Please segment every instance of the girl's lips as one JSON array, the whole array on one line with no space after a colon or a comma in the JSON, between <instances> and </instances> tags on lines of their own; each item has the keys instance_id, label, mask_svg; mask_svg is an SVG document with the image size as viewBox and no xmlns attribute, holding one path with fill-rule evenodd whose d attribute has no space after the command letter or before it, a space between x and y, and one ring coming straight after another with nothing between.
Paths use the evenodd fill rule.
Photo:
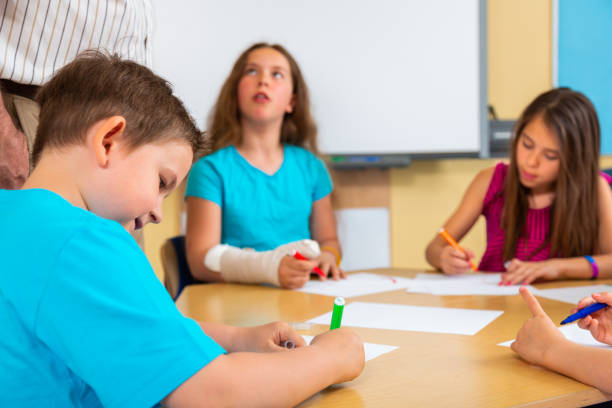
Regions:
<instances>
[{"instance_id":1,"label":"girl's lips","mask_svg":"<svg viewBox=\"0 0 612 408\"><path fill-rule=\"evenodd\" d=\"M264 93L262 92L258 92L253 96L253 100L258 103L267 102L269 101L269 97Z\"/></svg>"},{"instance_id":2,"label":"girl's lips","mask_svg":"<svg viewBox=\"0 0 612 408\"><path fill-rule=\"evenodd\" d=\"M527 180L532 180L536 178L536 175L534 175L525 171L522 171L521 173L523 178Z\"/></svg>"}]
</instances>

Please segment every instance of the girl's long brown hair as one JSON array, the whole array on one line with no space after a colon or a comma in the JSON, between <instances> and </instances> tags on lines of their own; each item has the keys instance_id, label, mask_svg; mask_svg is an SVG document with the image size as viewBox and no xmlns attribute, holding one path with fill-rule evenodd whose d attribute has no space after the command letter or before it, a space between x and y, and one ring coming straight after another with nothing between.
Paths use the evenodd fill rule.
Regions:
<instances>
[{"instance_id":1,"label":"girl's long brown hair","mask_svg":"<svg viewBox=\"0 0 612 408\"><path fill-rule=\"evenodd\" d=\"M235 62L230 74L222 86L219 96L209 118L208 135L212 144L212 152L233 144L238 144L241 139L241 127L237 93L239 80L243 77L249 54L253 51L262 48L271 48L281 53L287 60L289 64L293 83L293 92L295 99L293 111L285 114L281 130L280 142L296 145L307 149L319 156L317 141L317 129L310 110L310 101L308 89L298 64L292 56L285 48L278 44L256 43L244 51Z\"/></svg>"},{"instance_id":2,"label":"girl's long brown hair","mask_svg":"<svg viewBox=\"0 0 612 408\"><path fill-rule=\"evenodd\" d=\"M546 92L538 96L523 112L515 127L511 148L510 164L504 187L505 201L502 213L501 226L505 233L503 255L504 261L511 259L516 252L519 237L525 234L529 190L520 183L516 161L517 144L526 125L536 117L540 116L548 127L557 137L560 149L560 164L558 176L554 185L555 195L550 214L550 226L547 239L551 246L550 257L572 257L595 253L598 246L599 225L598 192L597 188L599 175L600 129L595 108L587 97L568 88L558 88Z\"/></svg>"}]
</instances>

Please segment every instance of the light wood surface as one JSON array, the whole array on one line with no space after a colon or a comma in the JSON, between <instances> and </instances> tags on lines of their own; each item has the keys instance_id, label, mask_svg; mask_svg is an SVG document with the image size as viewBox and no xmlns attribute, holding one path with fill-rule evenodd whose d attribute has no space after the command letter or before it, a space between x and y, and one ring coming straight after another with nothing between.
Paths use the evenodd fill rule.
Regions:
<instances>
[{"instance_id":1,"label":"light wood surface","mask_svg":"<svg viewBox=\"0 0 612 408\"><path fill-rule=\"evenodd\" d=\"M447 407L497 407L518 406L541 407L578 407L605 401L610 398L594 388L553 372L525 363L509 348L496 345L501 342L512 339L530 314L519 296L436 296L425 294L411 294L400 290L347 299L349 303L353 301L378 302L397 304L493 310L503 310L504 314L473 336L359 328L353 329L367 342L399 346L396 350L369 361L360 377L347 384L331 387L306 400L301 407ZM303 322L331 310L334 298L268 287L230 284L208 284L187 287L177 301L177 306L184 314L197 320L217 322L240 326L251 326L278 320L289 322ZM539 298L544 309L556 323L561 321L571 309L571 304ZM592 284L588 282L560 282L535 285L542 288ZM315 335L329 329L321 325L312 325L306 330L298 330L302 334ZM419 271L397 270L380 270L375 272L411 277Z\"/></svg>"}]
</instances>

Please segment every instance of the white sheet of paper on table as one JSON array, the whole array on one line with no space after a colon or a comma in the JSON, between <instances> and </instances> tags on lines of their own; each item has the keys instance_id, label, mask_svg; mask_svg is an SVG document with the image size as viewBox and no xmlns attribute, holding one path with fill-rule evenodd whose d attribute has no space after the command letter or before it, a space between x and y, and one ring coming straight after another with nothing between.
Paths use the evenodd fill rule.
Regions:
<instances>
[{"instance_id":1,"label":"white sheet of paper on table","mask_svg":"<svg viewBox=\"0 0 612 408\"><path fill-rule=\"evenodd\" d=\"M503 311L480 310L449 308L416 306L389 304L357 302L353 302L345 305L342 320L342 326L397 330L473 335L479 331L501 315ZM329 325L331 320L331 311L308 321L310 323Z\"/></svg>"},{"instance_id":2,"label":"white sheet of paper on table","mask_svg":"<svg viewBox=\"0 0 612 408\"><path fill-rule=\"evenodd\" d=\"M348 274L346 279L340 279L336 281L332 279L328 279L324 281L314 280L308 281L305 286L296 290L303 292L331 296L339 296L347 298L377 293L395 290L405 289L410 283L411 279L386 275L376 274L363 272L363 273Z\"/></svg>"},{"instance_id":3,"label":"white sheet of paper on table","mask_svg":"<svg viewBox=\"0 0 612 408\"><path fill-rule=\"evenodd\" d=\"M426 274L418 274L408 287L406 292L413 293L427 293L440 296L447 295L494 295L501 296L518 294L519 285L505 286L499 286L501 279L501 273L471 273L462 275ZM526 286L532 290L534 289L530 286Z\"/></svg>"},{"instance_id":4,"label":"white sheet of paper on table","mask_svg":"<svg viewBox=\"0 0 612 408\"><path fill-rule=\"evenodd\" d=\"M532 293L537 296L569 303L576 305L581 299L590 296L594 293L604 292L608 292L612 291L612 286L608 285L590 285L586 286L580 286L563 288L541 289L536 289L532 290Z\"/></svg>"},{"instance_id":5,"label":"white sheet of paper on table","mask_svg":"<svg viewBox=\"0 0 612 408\"><path fill-rule=\"evenodd\" d=\"M398 348L398 346L385 345L372 343L364 343L365 362L376 358L382 355L392 351ZM313 340L313 336L302 335L302 336L308 345Z\"/></svg>"},{"instance_id":6,"label":"white sheet of paper on table","mask_svg":"<svg viewBox=\"0 0 612 408\"><path fill-rule=\"evenodd\" d=\"M569 340L575 343L580 344L585 346L601 348L612 348L612 346L599 342L593 338L590 332L586 330L581 329L575 324L567 324L569 325L562 326L558 328L561 333ZM497 344L501 346L509 347L514 340L511 340Z\"/></svg>"}]
</instances>

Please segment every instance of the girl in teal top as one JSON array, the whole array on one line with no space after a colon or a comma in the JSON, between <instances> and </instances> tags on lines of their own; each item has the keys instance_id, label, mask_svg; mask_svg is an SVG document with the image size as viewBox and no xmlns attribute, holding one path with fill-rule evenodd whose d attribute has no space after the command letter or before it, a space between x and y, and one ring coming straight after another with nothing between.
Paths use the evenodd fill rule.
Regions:
<instances>
[{"instance_id":1,"label":"girl in teal top","mask_svg":"<svg viewBox=\"0 0 612 408\"><path fill-rule=\"evenodd\" d=\"M239 57L223 86L212 114L209 129L213 153L199 160L190 172L187 188L187 254L190 270L196 278L206 281L238 281L256 283L266 282L289 288L301 287L306 283L314 267L319 267L325 276L330 275L335 279L345 276L339 267L341 251L337 236L331 201L332 181L324 164L317 154L316 127L311 115L307 88L297 63L282 46L260 43L252 46ZM311 260L299 260L291 256L296 250Z\"/></svg>"}]
</instances>

